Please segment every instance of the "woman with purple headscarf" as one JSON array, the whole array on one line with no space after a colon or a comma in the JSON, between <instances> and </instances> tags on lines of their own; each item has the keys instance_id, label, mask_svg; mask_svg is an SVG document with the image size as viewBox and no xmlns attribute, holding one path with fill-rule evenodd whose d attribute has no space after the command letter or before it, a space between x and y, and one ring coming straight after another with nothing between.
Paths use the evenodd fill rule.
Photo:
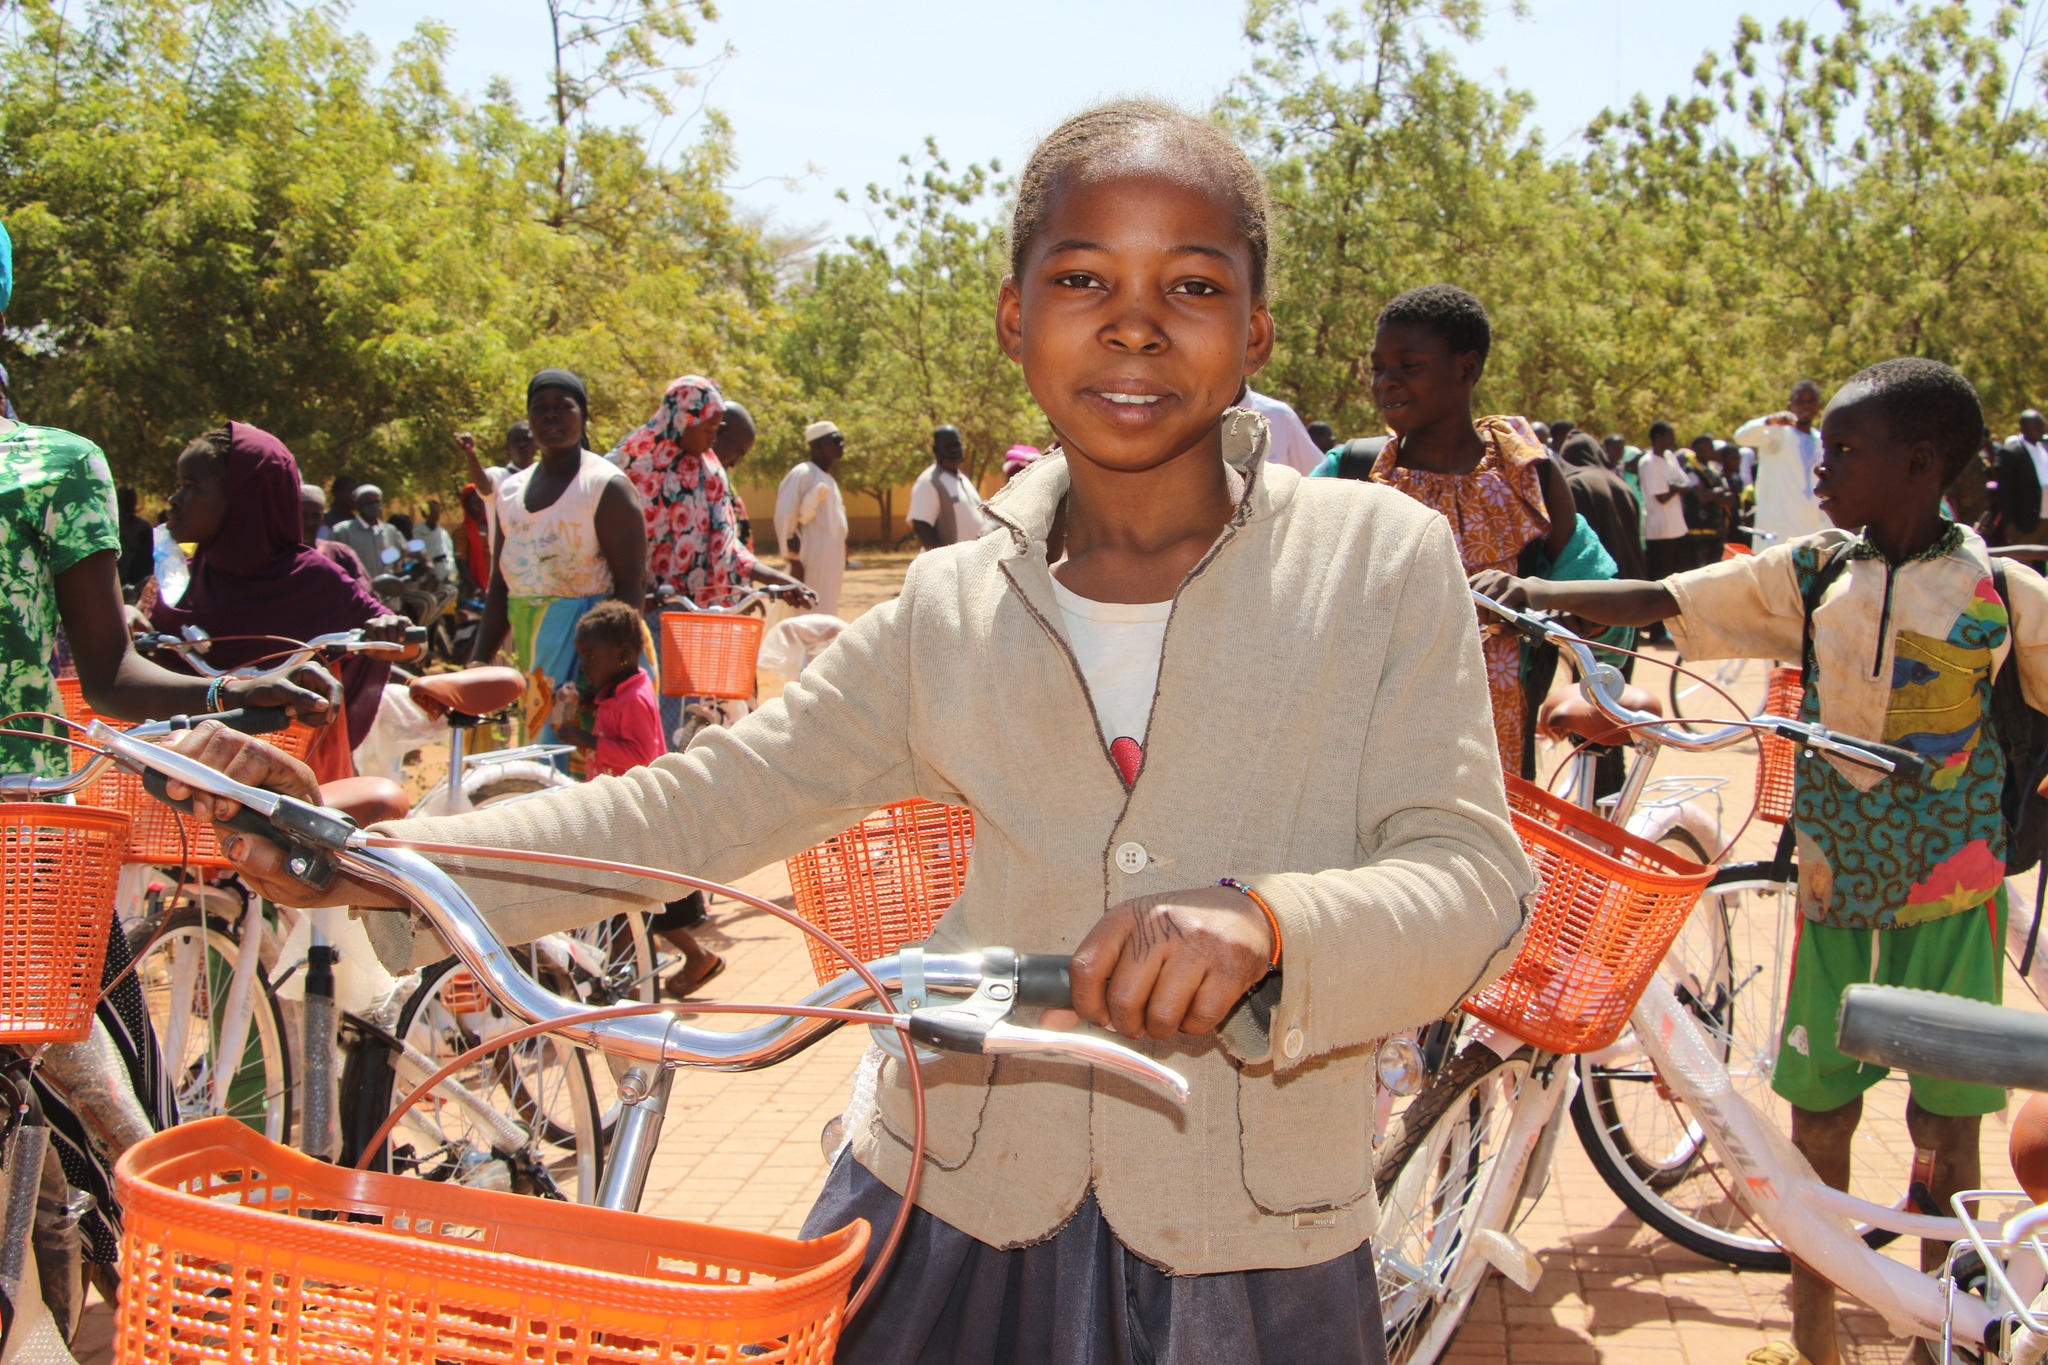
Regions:
<instances>
[{"instance_id":1,"label":"woman with purple headscarf","mask_svg":"<svg viewBox=\"0 0 2048 1365\"><path fill-rule=\"evenodd\" d=\"M196 543L188 586L176 603L159 600L150 613L154 628L172 634L194 625L219 639L206 656L213 667L237 667L278 653L290 641L364 626L372 638L401 640L407 623L303 539L299 472L293 455L276 436L247 424L233 423L193 440L177 460L178 486L169 503L168 526L180 543ZM343 754L366 735L376 716L390 664L356 656L339 666L348 734Z\"/></svg>"}]
</instances>

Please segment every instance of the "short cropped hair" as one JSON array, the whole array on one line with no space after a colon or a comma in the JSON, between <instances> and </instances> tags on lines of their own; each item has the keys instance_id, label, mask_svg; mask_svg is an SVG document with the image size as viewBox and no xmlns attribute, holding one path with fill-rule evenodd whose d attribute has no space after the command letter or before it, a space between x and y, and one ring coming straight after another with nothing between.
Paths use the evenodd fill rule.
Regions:
<instances>
[{"instance_id":1,"label":"short cropped hair","mask_svg":"<svg viewBox=\"0 0 2048 1365\"><path fill-rule=\"evenodd\" d=\"M609 599L592 607L578 622L574 631L577 638L595 643L603 643L637 651L642 645L642 625L640 615L628 604L617 599Z\"/></svg>"},{"instance_id":2,"label":"short cropped hair","mask_svg":"<svg viewBox=\"0 0 2048 1365\"><path fill-rule=\"evenodd\" d=\"M1653 439L1661 433L1675 442L1675 428L1669 421L1659 420L1652 423L1648 431L1649 438Z\"/></svg>"},{"instance_id":3,"label":"short cropped hair","mask_svg":"<svg viewBox=\"0 0 2048 1365\"><path fill-rule=\"evenodd\" d=\"M1390 323L1419 325L1444 339L1453 354L1476 353L1483 363L1491 350L1491 323L1485 307L1477 297L1464 289L1445 283L1436 283L1408 290L1388 302L1378 316L1375 327L1384 327Z\"/></svg>"},{"instance_id":4,"label":"short cropped hair","mask_svg":"<svg viewBox=\"0 0 2048 1365\"><path fill-rule=\"evenodd\" d=\"M1135 149L1150 141L1169 141L1192 182L1223 190L1235 202L1237 226L1249 249L1253 292L1262 298L1266 290L1271 208L1264 177L1238 144L1217 124L1166 102L1149 99L1125 99L1099 105L1070 117L1038 144L1020 176L1010 235L1010 273L1021 279L1027 251L1051 210L1053 198L1065 181L1092 170L1113 169Z\"/></svg>"},{"instance_id":5,"label":"short cropped hair","mask_svg":"<svg viewBox=\"0 0 2048 1365\"><path fill-rule=\"evenodd\" d=\"M1944 363L1927 358L1907 357L1884 361L1861 370L1843 388L1859 391L1859 398L1874 402L1897 438L1908 443L1931 441L1942 464L1943 487L1953 483L1981 448L1986 429L1980 400L1973 386L1959 371Z\"/></svg>"}]
</instances>

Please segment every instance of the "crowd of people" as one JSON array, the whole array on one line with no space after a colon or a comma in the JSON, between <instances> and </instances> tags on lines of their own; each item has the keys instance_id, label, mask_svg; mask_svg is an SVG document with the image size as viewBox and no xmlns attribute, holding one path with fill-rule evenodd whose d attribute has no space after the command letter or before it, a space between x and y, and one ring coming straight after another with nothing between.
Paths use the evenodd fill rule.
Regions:
<instances>
[{"instance_id":1,"label":"crowd of people","mask_svg":"<svg viewBox=\"0 0 2048 1365\"><path fill-rule=\"evenodd\" d=\"M1259 171L1215 124L1142 100L1085 111L1046 137L1021 175L995 332L1062 438L1052 453L1014 448L991 498L968 479L960 431L940 426L909 506L921 546L897 597L861 615L774 703L670 756L644 666L647 590L656 582L708 603L751 583L782 584L836 613L845 571L844 431L816 420L773 508L787 576L760 561L728 472L752 447L753 419L701 375L681 375L608 455L595 454L585 382L563 368L536 373L495 467L465 438L464 526L433 544L486 594L473 661L509 656L530 679L529 716L584 757L594 780L518 803L402 827L426 842L587 853L729 879L795 853L879 805L920 796L977 813L972 872L941 933L946 942L1072 953L1073 1011L1182 1070L1193 1098L1172 1116L1134 1089L1010 1059L951 1055L927 1068L926 1166L892 1275L840 1343L841 1361L1384 1360L1373 1252L1372 1043L1442 1016L1513 960L1536 883L1510 824L1502 776L1528 770L1534 710L1549 687L1511 636L1481 634L1467 589L1562 610L1620 633L1665 624L1687 656L1804 659L1809 718L1930 755L1936 776L1876 781L1803 754L1794 814L1804 914L1776 1088L1795 1108L1793 1141L1838 1184L1871 1073L1833 1048L1833 1008L1855 980L1903 981L1995 1000L2006 832L1998 819L2006 759L1986 726L1993 669L2016 663L2029 704L2048 704L2048 588L2028 570L1993 565L1985 541L2033 533L2048 510L2048 432L2030 411L2015 441L1993 448L1968 380L1935 360L1886 360L1838 385L1795 384L1784 409L1681 446L1669 421L1597 442L1581 423L1475 412L1494 332L1482 301L1447 283L1404 290L1384 304L1367 360L1386 434L1344 441L1249 386L1275 345L1265 277L1269 208ZM396 527L376 487L340 486L323 514L275 437L236 422L196 439L179 459L170 534L197 545L187 588L151 609L162 628L389 623L360 577L439 518ZM28 566L1 685L13 710L50 707L49 648L61 613L89 700L117 716L270 699L352 729L357 701L268 678L216 690L134 659L121 624L115 561L130 548L99 451L82 438L9 421L0 442L17 507L0 525ZM909 1173L911 1114L900 1063L876 1058L807 1231L892 1221ZM1977 1122L2004 1094L1915 1078L1909 1121L1936 1199L1975 1182ZM478 875L463 884L509 940L582 924L641 894ZM1835 1365L1831 1290L1796 1269L1794 1345L1756 1358ZM231 850L249 884L285 904L317 900L261 839ZM310 770L261 746L229 741L246 778L317 797ZM656 924L687 956L677 994L701 988L720 965L688 939L692 907L672 902ZM405 927L376 937L393 971L441 951ZM326 896L367 910L400 909L387 889L340 878ZM4 739L9 764L48 768L54 753ZM1925 834L1908 844L1871 838L1901 823Z\"/></svg>"}]
</instances>

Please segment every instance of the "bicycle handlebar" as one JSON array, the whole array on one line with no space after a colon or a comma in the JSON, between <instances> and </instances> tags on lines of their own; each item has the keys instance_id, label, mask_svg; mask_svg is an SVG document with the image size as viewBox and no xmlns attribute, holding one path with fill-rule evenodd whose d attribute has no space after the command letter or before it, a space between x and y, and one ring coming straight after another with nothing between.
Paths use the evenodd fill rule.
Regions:
<instances>
[{"instance_id":1,"label":"bicycle handlebar","mask_svg":"<svg viewBox=\"0 0 2048 1365\"><path fill-rule=\"evenodd\" d=\"M364 639L362 628L324 634L302 642L276 637L293 647L284 659L245 665L230 669L216 669L202 657L214 641L203 636L191 639L163 633L144 634L135 639L137 649L175 653L200 676L248 678L276 672L289 672L316 658L337 659L356 654L375 659L382 657L398 662L416 658L427 642L428 631L422 626L408 626L402 643Z\"/></svg>"},{"instance_id":2,"label":"bicycle handlebar","mask_svg":"<svg viewBox=\"0 0 2048 1365\"><path fill-rule=\"evenodd\" d=\"M122 733L149 739L189 729L201 721L212 720L245 734L258 735L280 731L291 725L291 717L284 708L242 708L197 716L178 715L163 721L141 723ZM25 774L0 774L0 796L43 798L71 795L91 784L115 761L110 757L100 753L64 777L38 777Z\"/></svg>"},{"instance_id":3,"label":"bicycle handlebar","mask_svg":"<svg viewBox=\"0 0 2048 1365\"><path fill-rule=\"evenodd\" d=\"M648 593L649 603L656 608L667 608L706 614L743 614L763 600L776 600L803 590L798 587L780 584L762 584L754 587L734 603L720 606L700 606L688 596L665 585L658 585Z\"/></svg>"},{"instance_id":4,"label":"bicycle handlebar","mask_svg":"<svg viewBox=\"0 0 2048 1365\"><path fill-rule=\"evenodd\" d=\"M1844 734L1795 718L1760 715L1702 733L1692 733L1653 714L1635 711L1621 704L1619 693L1624 681L1617 669L1598 661L1591 643L1551 619L1504 605L1473 589L1472 598L1526 636L1558 646L1572 658L1583 692L1617 725L1682 751L1701 752L1721 749L1761 732L1779 736L1807 748L1822 751L1882 772L1924 781L1931 775L1934 765L1925 757L1904 748Z\"/></svg>"},{"instance_id":5,"label":"bicycle handlebar","mask_svg":"<svg viewBox=\"0 0 2048 1365\"><path fill-rule=\"evenodd\" d=\"M244 807L233 827L262 826L262 834L286 847L291 873L318 887L338 869L395 893L416 908L490 994L512 1014L529 1024L561 1021L561 1036L622 1060L667 1066L685 1065L732 1071L760 1069L795 1055L839 1026L838 1021L786 1016L742 1031L705 1030L678 1023L674 1014L585 1021L586 1004L553 994L527 975L474 903L452 877L415 850L371 846L352 820L340 812L243 784L193 759L96 722L90 737L124 766L144 773L145 784L160 795L165 778ZM887 990L900 990L908 974L923 990L966 996L967 1000L899 1012L880 1002L852 971L805 997L801 1004L855 1009L881 1003L874 1022L906 1027L917 1041L953 1051L1048 1054L1082 1060L1144 1081L1185 1105L1189 1085L1176 1071L1109 1038L1024 1027L1007 1021L1017 1005L1070 1006L1069 959L993 948L963 954L928 954L909 948L871 968Z\"/></svg>"},{"instance_id":6,"label":"bicycle handlebar","mask_svg":"<svg viewBox=\"0 0 2048 1365\"><path fill-rule=\"evenodd\" d=\"M1838 1048L1846 1054L1867 1062L1968 1083L2048 1092L2048 1017L1936 992L1860 983L1846 989L1838 1019Z\"/></svg>"}]
</instances>

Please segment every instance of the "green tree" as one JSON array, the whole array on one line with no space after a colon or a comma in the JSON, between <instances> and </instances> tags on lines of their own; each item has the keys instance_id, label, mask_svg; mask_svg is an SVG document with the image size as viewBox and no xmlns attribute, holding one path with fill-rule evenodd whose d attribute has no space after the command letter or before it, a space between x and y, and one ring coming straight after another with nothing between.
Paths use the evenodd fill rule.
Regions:
<instances>
[{"instance_id":1,"label":"green tree","mask_svg":"<svg viewBox=\"0 0 2048 1365\"><path fill-rule=\"evenodd\" d=\"M16 236L22 280L3 345L24 412L100 440L124 479L161 490L181 442L228 417L278 431L317 479L343 468L396 488L445 491L457 471L452 431L501 425L521 409L525 376L545 364L571 365L591 381L597 434L613 438L648 415L670 377L690 369L715 375L773 410L788 395L766 340L777 316L771 265L718 186L731 168L730 130L716 117L672 165L658 163L638 133L588 124L566 129L527 117L501 82L475 103L450 95L441 70L448 35L429 23L380 67L368 45L315 8L274 26L261 9L155 0L102 0L71 20L45 0L31 0L16 38L0 40L0 210ZM574 139L570 210L564 214L557 175L562 137Z\"/></svg>"},{"instance_id":2,"label":"green tree","mask_svg":"<svg viewBox=\"0 0 2048 1365\"><path fill-rule=\"evenodd\" d=\"M971 165L956 174L929 139L921 158L902 157L903 176L895 186L868 186L866 200L887 226L888 235L852 238L846 250L819 256L807 290L795 299L779 349L781 367L799 387L808 417L830 417L847 431L850 451L839 475L848 488L874 497L884 518L892 517L891 492L928 465L930 432L948 422L962 430L970 472L978 477L1014 441L1042 438L1046 429L1016 366L1001 353L993 329L994 300L1008 268L1006 233L998 218L972 217L969 210L1005 196L999 165ZM775 434L776 449L793 459L802 457L794 420Z\"/></svg>"}]
</instances>

